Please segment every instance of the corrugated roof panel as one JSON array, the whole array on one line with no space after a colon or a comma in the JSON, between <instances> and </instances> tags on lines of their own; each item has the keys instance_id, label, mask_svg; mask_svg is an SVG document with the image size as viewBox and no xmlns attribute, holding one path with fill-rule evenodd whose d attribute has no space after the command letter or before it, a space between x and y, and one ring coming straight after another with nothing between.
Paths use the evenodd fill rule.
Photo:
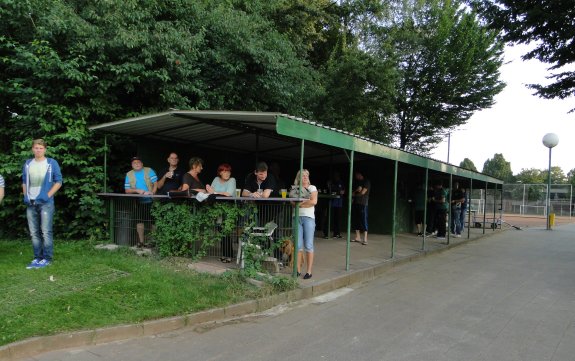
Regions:
<instances>
[{"instance_id":1,"label":"corrugated roof panel","mask_svg":"<svg viewBox=\"0 0 575 361\"><path fill-rule=\"evenodd\" d=\"M221 111L172 110L167 112L130 118L90 127L90 129L114 133L176 142L201 144L202 146L221 149L228 149L239 152L264 152L279 159L298 159L301 153L299 139L307 139L305 154L305 160L320 163L328 161L347 162L345 154L330 152L329 147L357 150L356 157L362 152L380 158L396 159L405 163L449 173L462 175L475 174L472 178L497 183L503 183L492 177L475 173L423 156L388 146L382 142L313 121L280 113ZM278 133L278 119L288 119L305 125L304 129Z\"/></svg>"}]
</instances>

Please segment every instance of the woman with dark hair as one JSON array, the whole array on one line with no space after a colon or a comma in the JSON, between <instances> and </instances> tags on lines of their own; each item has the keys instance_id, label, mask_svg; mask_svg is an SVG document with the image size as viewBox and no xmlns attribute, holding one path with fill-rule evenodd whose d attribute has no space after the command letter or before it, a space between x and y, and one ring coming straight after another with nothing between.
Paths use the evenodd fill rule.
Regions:
<instances>
[{"instance_id":1,"label":"woman with dark hair","mask_svg":"<svg viewBox=\"0 0 575 361\"><path fill-rule=\"evenodd\" d=\"M231 177L232 168L229 164L223 163L218 167L216 176L212 182L211 186L215 194L225 196L233 196L236 188L236 182L235 178Z\"/></svg>"},{"instance_id":2,"label":"woman with dark hair","mask_svg":"<svg viewBox=\"0 0 575 361\"><path fill-rule=\"evenodd\" d=\"M203 160L198 157L192 157L189 162L190 170L184 175L181 188L182 191L190 190L196 193L213 193L213 188L209 185L204 185L202 181L198 178L203 168Z\"/></svg>"}]
</instances>

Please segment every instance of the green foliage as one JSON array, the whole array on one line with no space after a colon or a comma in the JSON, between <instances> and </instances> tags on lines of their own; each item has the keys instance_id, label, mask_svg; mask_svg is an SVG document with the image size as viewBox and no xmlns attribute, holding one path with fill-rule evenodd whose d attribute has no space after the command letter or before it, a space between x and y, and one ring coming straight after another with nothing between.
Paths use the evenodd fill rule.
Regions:
<instances>
[{"instance_id":1,"label":"green foliage","mask_svg":"<svg viewBox=\"0 0 575 361\"><path fill-rule=\"evenodd\" d=\"M327 65L325 77L326 91L316 110L319 119L332 126L388 143L388 136L389 132L384 121L384 117L391 115L392 109L389 99L393 98L393 90L390 86L393 82L391 68L386 61L369 55L357 49L351 48L345 48L342 53L331 58Z\"/></svg>"},{"instance_id":2,"label":"green foliage","mask_svg":"<svg viewBox=\"0 0 575 361\"><path fill-rule=\"evenodd\" d=\"M560 166L552 166L551 169L551 184L563 184L567 183L568 178L567 178ZM549 170L542 172L543 173L545 177L544 178L545 183L547 183L549 178Z\"/></svg>"},{"instance_id":3,"label":"green foliage","mask_svg":"<svg viewBox=\"0 0 575 361\"><path fill-rule=\"evenodd\" d=\"M521 169L520 173L514 176L517 183L530 184L540 184L544 183L544 175L542 171L538 169L532 168L527 169Z\"/></svg>"},{"instance_id":4,"label":"green foliage","mask_svg":"<svg viewBox=\"0 0 575 361\"><path fill-rule=\"evenodd\" d=\"M497 40L495 32L489 31L480 24L475 14L467 11L458 1L431 0L420 2L393 1L395 17L379 31L377 45L377 54L388 56L394 62L397 73L395 86L396 92L393 100L394 114L386 120L394 142L399 148L422 154L428 153L440 140L438 135L465 123L475 111L492 106L495 95L501 91L504 85L499 79L499 68L502 63L503 44Z\"/></svg>"},{"instance_id":5,"label":"green foliage","mask_svg":"<svg viewBox=\"0 0 575 361\"><path fill-rule=\"evenodd\" d=\"M513 183L513 174L511 168L510 162L507 162L501 153L496 153L492 159L487 159L484 164L482 172L486 174L502 180L507 183Z\"/></svg>"},{"instance_id":6,"label":"green foliage","mask_svg":"<svg viewBox=\"0 0 575 361\"><path fill-rule=\"evenodd\" d=\"M298 285L298 280L292 277L278 276L274 276L265 281L272 287L273 293L284 292L289 291L295 289Z\"/></svg>"},{"instance_id":7,"label":"green foliage","mask_svg":"<svg viewBox=\"0 0 575 361\"><path fill-rule=\"evenodd\" d=\"M252 205L238 205L234 203L218 202L209 205L193 204L186 202L155 202L152 208L152 215L154 219L155 227L153 237L160 255L164 257L169 256L191 256L196 260L206 255L209 248L220 242L222 238L231 236L233 232L237 232L237 225L242 224L241 219L248 225L253 223L257 209Z\"/></svg>"},{"instance_id":8,"label":"green foliage","mask_svg":"<svg viewBox=\"0 0 575 361\"><path fill-rule=\"evenodd\" d=\"M273 255L275 249L277 249L281 243L281 239L275 242L270 244L270 238L260 232L254 232L253 227L251 226L246 228L242 235L242 245L243 267L241 272L250 278L259 278L258 274L264 271L263 267L263 263L265 259Z\"/></svg>"},{"instance_id":9,"label":"green foliage","mask_svg":"<svg viewBox=\"0 0 575 361\"><path fill-rule=\"evenodd\" d=\"M519 183L528 184L547 184L548 182L549 170L541 170L533 168L528 169L522 169L521 172L515 175L515 181ZM570 179L569 174L566 176L560 166L551 166L551 184L568 184Z\"/></svg>"},{"instance_id":10,"label":"green foliage","mask_svg":"<svg viewBox=\"0 0 575 361\"><path fill-rule=\"evenodd\" d=\"M460 163L459 167L470 170L476 172L478 171L476 167L472 161L468 158L464 158L464 160Z\"/></svg>"},{"instance_id":11,"label":"green foliage","mask_svg":"<svg viewBox=\"0 0 575 361\"><path fill-rule=\"evenodd\" d=\"M572 185L575 186L575 168L573 169L571 169L567 174L567 183Z\"/></svg>"},{"instance_id":12,"label":"green foliage","mask_svg":"<svg viewBox=\"0 0 575 361\"><path fill-rule=\"evenodd\" d=\"M501 31L501 35L505 41L514 44L534 44L533 48L523 56L523 59L536 59L542 62L550 64L549 70L556 72L548 76L555 81L547 85L535 84L530 84L529 87L536 90L536 94L546 99L555 98L563 99L573 95L575 88L575 72L571 66L575 61L575 54L573 50L573 43L575 36L573 29L573 18L575 18L575 8L572 2L568 1L538 0L468 0L485 17L490 27ZM575 111L574 107L570 112Z\"/></svg>"},{"instance_id":13,"label":"green foliage","mask_svg":"<svg viewBox=\"0 0 575 361\"><path fill-rule=\"evenodd\" d=\"M48 155L61 162L65 185L57 195L56 235L67 238L102 237L105 224L102 203L95 194L100 191L121 190L125 160L131 149L131 141L117 136L107 136L107 147L100 135L87 131L91 125L169 109L220 109L281 112L316 119L409 150L424 152L438 140L436 134L465 122L473 111L492 105L492 96L501 89L497 71L501 48L493 34L479 25L473 14L462 9L459 2L433 0L414 2L359 0L338 3L327 0L215 0L211 1L173 0L110 1L82 0L7 0L0 5L0 114L0 171L7 180L5 207L0 210L5 226L2 231L20 235L27 227L20 192L21 166L30 155L30 141L40 136L50 144ZM108 175L103 173L104 155L107 162ZM185 252L167 247L167 252Z\"/></svg>"},{"instance_id":14,"label":"green foliage","mask_svg":"<svg viewBox=\"0 0 575 361\"><path fill-rule=\"evenodd\" d=\"M102 204L94 193L104 190L104 177L108 176L113 180L122 179L124 170L118 166L118 158L124 163L128 140L116 137L108 137L109 147L103 147L103 139L87 130L88 126L135 115L164 110L168 108L197 109L269 110L309 116L306 106L318 91L315 70L311 69L306 59L298 56L291 41L296 39L274 29L272 19L257 12L249 13L236 9L225 1L219 3L178 0L165 1L153 0L137 1L29 0L3 2L0 11L3 20L0 24L0 119L3 131L0 137L0 169L7 182L5 205L0 214L8 226L2 229L19 234L26 228L20 196L20 174L23 160L30 157L29 145L32 138L43 137L50 143L49 154L61 163L65 184L57 196L56 234L66 238L76 238L88 235L100 236L105 222ZM102 167L106 153L110 172L105 176Z\"/></svg>"}]
</instances>

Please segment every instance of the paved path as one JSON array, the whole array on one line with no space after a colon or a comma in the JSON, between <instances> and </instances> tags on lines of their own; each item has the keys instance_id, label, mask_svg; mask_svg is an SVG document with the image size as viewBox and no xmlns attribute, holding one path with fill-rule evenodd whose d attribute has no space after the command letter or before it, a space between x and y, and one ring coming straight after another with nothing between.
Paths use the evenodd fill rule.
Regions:
<instances>
[{"instance_id":1,"label":"paved path","mask_svg":"<svg viewBox=\"0 0 575 361\"><path fill-rule=\"evenodd\" d=\"M449 361L453 360L482 361L532 360L575 361L575 225L570 224L547 231L542 228L502 232L419 260L394 267L373 281L274 309L267 313L145 338L43 354L27 360L131 361L154 360L332 360Z\"/></svg>"}]
</instances>

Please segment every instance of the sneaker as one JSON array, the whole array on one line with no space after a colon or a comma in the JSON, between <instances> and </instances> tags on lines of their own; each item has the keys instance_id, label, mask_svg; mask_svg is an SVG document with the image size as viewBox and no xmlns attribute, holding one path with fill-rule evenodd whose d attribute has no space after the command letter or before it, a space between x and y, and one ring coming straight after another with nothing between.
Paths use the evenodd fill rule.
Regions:
<instances>
[{"instance_id":1,"label":"sneaker","mask_svg":"<svg viewBox=\"0 0 575 361\"><path fill-rule=\"evenodd\" d=\"M341 238L343 237L339 234L338 234L333 237L337 238Z\"/></svg>"},{"instance_id":2,"label":"sneaker","mask_svg":"<svg viewBox=\"0 0 575 361\"><path fill-rule=\"evenodd\" d=\"M424 233L421 232L417 233L417 236L423 236L423 234Z\"/></svg>"},{"instance_id":3,"label":"sneaker","mask_svg":"<svg viewBox=\"0 0 575 361\"><path fill-rule=\"evenodd\" d=\"M34 259L31 263L26 266L26 269L33 269L38 268L39 262L37 259Z\"/></svg>"},{"instance_id":4,"label":"sneaker","mask_svg":"<svg viewBox=\"0 0 575 361\"><path fill-rule=\"evenodd\" d=\"M52 263L51 262L45 259L42 259L42 260L38 262L38 264L36 268L43 268L48 266Z\"/></svg>"},{"instance_id":5,"label":"sneaker","mask_svg":"<svg viewBox=\"0 0 575 361\"><path fill-rule=\"evenodd\" d=\"M437 236L435 237L439 240L444 240L447 238L445 237Z\"/></svg>"},{"instance_id":6,"label":"sneaker","mask_svg":"<svg viewBox=\"0 0 575 361\"><path fill-rule=\"evenodd\" d=\"M456 234L455 237L457 238L461 238L461 234Z\"/></svg>"}]
</instances>

